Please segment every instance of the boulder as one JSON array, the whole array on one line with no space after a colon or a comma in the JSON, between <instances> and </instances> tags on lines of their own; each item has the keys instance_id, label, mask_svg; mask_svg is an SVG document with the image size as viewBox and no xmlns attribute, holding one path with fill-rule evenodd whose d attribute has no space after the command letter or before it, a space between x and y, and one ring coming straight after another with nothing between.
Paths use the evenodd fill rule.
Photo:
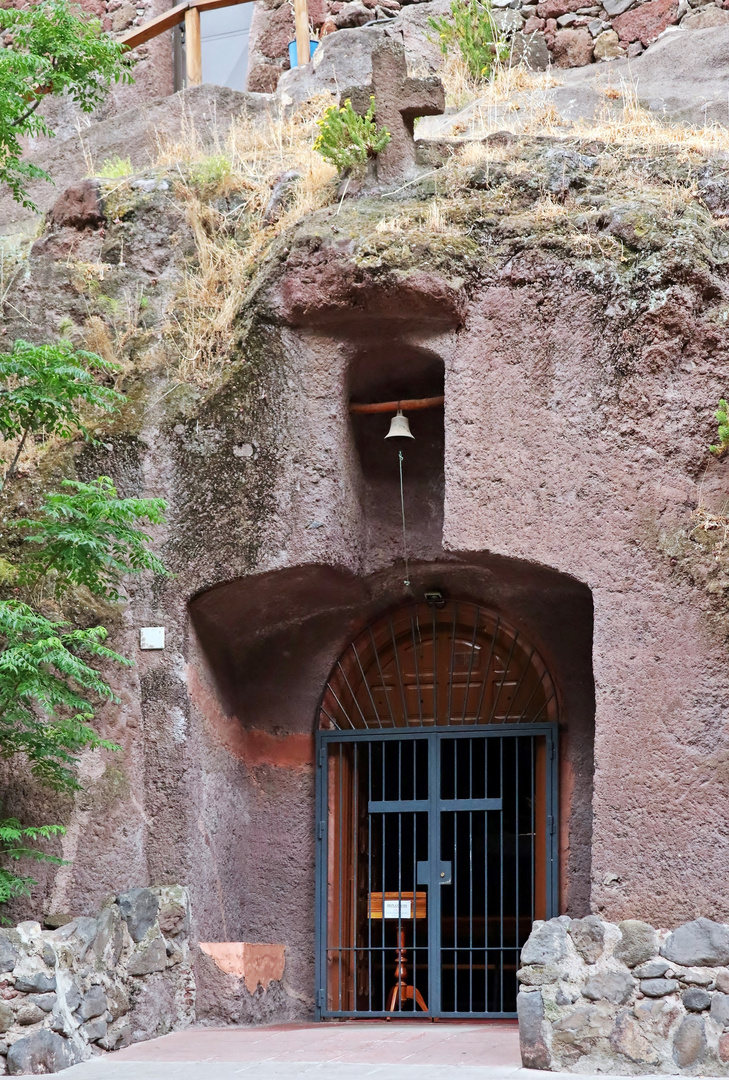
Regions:
<instances>
[{"instance_id":1,"label":"boulder","mask_svg":"<svg viewBox=\"0 0 729 1080\"><path fill-rule=\"evenodd\" d=\"M92 945L93 951L97 958L106 962L109 966L114 967L118 963L123 946L123 922L119 907L114 903L103 910L98 920L98 928Z\"/></svg>"},{"instance_id":2,"label":"boulder","mask_svg":"<svg viewBox=\"0 0 729 1080\"><path fill-rule=\"evenodd\" d=\"M0 973L8 972L13 970L19 957L19 953L7 932L0 932Z\"/></svg>"},{"instance_id":3,"label":"boulder","mask_svg":"<svg viewBox=\"0 0 729 1080\"><path fill-rule=\"evenodd\" d=\"M16 1041L9 1049L7 1057L7 1068L10 1075L53 1073L59 1072L77 1063L80 1059L80 1053L72 1043L53 1032L46 1029L41 1029Z\"/></svg>"},{"instance_id":4,"label":"boulder","mask_svg":"<svg viewBox=\"0 0 729 1080\"><path fill-rule=\"evenodd\" d=\"M38 972L29 975L17 976L15 980L15 989L23 993L35 993L42 994L54 991L56 990L56 980L55 976L49 976L42 972Z\"/></svg>"},{"instance_id":5,"label":"boulder","mask_svg":"<svg viewBox=\"0 0 729 1080\"><path fill-rule=\"evenodd\" d=\"M126 923L130 936L134 942L140 942L155 923L157 916L159 905L157 897L152 890L144 888L135 888L119 896L117 902L120 912Z\"/></svg>"},{"instance_id":6,"label":"boulder","mask_svg":"<svg viewBox=\"0 0 729 1080\"><path fill-rule=\"evenodd\" d=\"M629 967L635 967L649 960L657 954L659 945L658 936L654 928L648 924L639 920L625 920L619 924L621 938L614 952L615 957L623 962Z\"/></svg>"},{"instance_id":7,"label":"boulder","mask_svg":"<svg viewBox=\"0 0 729 1080\"><path fill-rule=\"evenodd\" d=\"M544 923L531 933L521 953L521 965L530 965L552 964L562 960L567 954L568 950L567 935L564 925L555 919Z\"/></svg>"},{"instance_id":8,"label":"boulder","mask_svg":"<svg viewBox=\"0 0 729 1080\"><path fill-rule=\"evenodd\" d=\"M719 992L714 994L711 1001L710 1012L711 1018L721 1030L729 1023L729 994Z\"/></svg>"},{"instance_id":9,"label":"boulder","mask_svg":"<svg viewBox=\"0 0 729 1080\"><path fill-rule=\"evenodd\" d=\"M619 36L615 30L610 29L603 32L596 37L594 43L594 57L596 61L609 61L625 55L625 51L620 42Z\"/></svg>"},{"instance_id":10,"label":"boulder","mask_svg":"<svg viewBox=\"0 0 729 1080\"><path fill-rule=\"evenodd\" d=\"M656 978L645 979L640 982L640 990L645 996L655 998L662 997L675 992L678 990L678 984L674 979Z\"/></svg>"},{"instance_id":11,"label":"boulder","mask_svg":"<svg viewBox=\"0 0 729 1080\"><path fill-rule=\"evenodd\" d=\"M699 1016L693 1014L685 1017L680 1024L674 1037L673 1048L673 1059L680 1068L688 1068L702 1062L706 1054L707 1044L705 1028L703 1019Z\"/></svg>"},{"instance_id":12,"label":"boulder","mask_svg":"<svg viewBox=\"0 0 729 1080\"><path fill-rule=\"evenodd\" d=\"M679 30L665 34L641 55L631 59L616 60L575 71L566 71L561 76L567 86L574 88L612 85L618 88L623 78L636 88L639 102L644 107L669 119L702 127L707 123L718 123L729 126L729 108L726 89L729 79L729 24L705 29ZM644 4L634 10L643 11L648 5Z\"/></svg>"},{"instance_id":13,"label":"boulder","mask_svg":"<svg viewBox=\"0 0 729 1080\"><path fill-rule=\"evenodd\" d=\"M517 1008L519 1027L519 1035L522 1064L525 1068L548 1070L551 1065L550 1053L544 1036L544 1005L541 991L531 991L527 993L520 991L517 997Z\"/></svg>"},{"instance_id":14,"label":"boulder","mask_svg":"<svg viewBox=\"0 0 729 1080\"><path fill-rule=\"evenodd\" d=\"M99 186L97 182L87 179L66 188L53 205L50 214L50 223L54 228L69 227L77 230L96 229L103 224L105 219L102 202L99 195Z\"/></svg>"},{"instance_id":15,"label":"boulder","mask_svg":"<svg viewBox=\"0 0 729 1080\"><path fill-rule=\"evenodd\" d=\"M14 1014L11 1008L5 1001L0 1002L0 1033L4 1033L10 1029L14 1021Z\"/></svg>"},{"instance_id":16,"label":"boulder","mask_svg":"<svg viewBox=\"0 0 729 1080\"><path fill-rule=\"evenodd\" d=\"M633 973L634 977L641 979L654 979L663 977L670 970L670 964L664 960L657 960L644 963L634 968Z\"/></svg>"},{"instance_id":17,"label":"boulder","mask_svg":"<svg viewBox=\"0 0 729 1080\"><path fill-rule=\"evenodd\" d=\"M586 963L593 964L598 960L604 951L605 937L604 926L600 918L594 915L590 915L584 918L572 920L568 932L578 952Z\"/></svg>"},{"instance_id":18,"label":"boulder","mask_svg":"<svg viewBox=\"0 0 729 1080\"><path fill-rule=\"evenodd\" d=\"M729 962L729 926L704 918L700 918L681 926L667 937L661 950L662 955L672 962L687 966L723 966Z\"/></svg>"},{"instance_id":19,"label":"boulder","mask_svg":"<svg viewBox=\"0 0 729 1080\"><path fill-rule=\"evenodd\" d=\"M636 983L629 972L613 971L606 971L595 975L590 978L582 989L583 997L593 1001L605 1000L615 1004L623 1004L629 1000L632 995Z\"/></svg>"},{"instance_id":20,"label":"boulder","mask_svg":"<svg viewBox=\"0 0 729 1080\"><path fill-rule=\"evenodd\" d=\"M102 1017L97 1017L81 1025L80 1030L87 1041L91 1043L98 1041L106 1036L108 1028L108 1022Z\"/></svg>"},{"instance_id":21,"label":"boulder","mask_svg":"<svg viewBox=\"0 0 729 1080\"><path fill-rule=\"evenodd\" d=\"M82 1021L86 1021L104 1014L108 1007L107 997L104 988L99 985L94 985L85 993L77 1010L78 1018Z\"/></svg>"},{"instance_id":22,"label":"boulder","mask_svg":"<svg viewBox=\"0 0 729 1080\"><path fill-rule=\"evenodd\" d=\"M582 67L591 63L593 56L593 41L592 36L586 28L570 29L559 29L555 34L552 49L555 65L561 68L571 68Z\"/></svg>"},{"instance_id":23,"label":"boulder","mask_svg":"<svg viewBox=\"0 0 729 1080\"><path fill-rule=\"evenodd\" d=\"M682 1002L685 1008L691 1012L702 1012L710 1007L712 999L711 995L704 989L699 987L694 987L684 991L682 995Z\"/></svg>"},{"instance_id":24,"label":"boulder","mask_svg":"<svg viewBox=\"0 0 729 1080\"><path fill-rule=\"evenodd\" d=\"M654 1066L659 1063L660 1057L646 1030L631 1010L626 1008L620 1010L616 1019L615 1026L609 1037L610 1045L614 1051L639 1065L649 1065Z\"/></svg>"},{"instance_id":25,"label":"boulder","mask_svg":"<svg viewBox=\"0 0 729 1080\"><path fill-rule=\"evenodd\" d=\"M165 943L161 935L157 935L150 942L142 944L130 957L127 967L129 974L135 976L140 976L164 970L167 964L167 957Z\"/></svg>"},{"instance_id":26,"label":"boulder","mask_svg":"<svg viewBox=\"0 0 729 1080\"><path fill-rule=\"evenodd\" d=\"M699 11L687 15L681 21L681 29L702 29L721 26L729 24L729 10L722 9L711 5Z\"/></svg>"},{"instance_id":27,"label":"boulder","mask_svg":"<svg viewBox=\"0 0 729 1080\"><path fill-rule=\"evenodd\" d=\"M725 968L720 970L716 974L715 981L716 989L724 994L729 994L729 969Z\"/></svg>"}]
</instances>

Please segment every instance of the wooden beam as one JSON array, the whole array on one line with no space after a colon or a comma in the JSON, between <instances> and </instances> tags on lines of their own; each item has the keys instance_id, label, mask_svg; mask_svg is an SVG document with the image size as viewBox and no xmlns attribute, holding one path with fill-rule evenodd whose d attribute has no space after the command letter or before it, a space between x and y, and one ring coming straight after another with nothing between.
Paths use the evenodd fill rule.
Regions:
<instances>
[{"instance_id":1,"label":"wooden beam","mask_svg":"<svg viewBox=\"0 0 729 1080\"><path fill-rule=\"evenodd\" d=\"M203 12L231 6L235 6L241 3L253 2L253 0L189 0L189 8L195 8L201 12Z\"/></svg>"},{"instance_id":2,"label":"wooden beam","mask_svg":"<svg viewBox=\"0 0 729 1080\"><path fill-rule=\"evenodd\" d=\"M122 36L120 40L122 45L127 49L132 49L148 41L181 23L189 6L188 0L178 4L140 26L132 29Z\"/></svg>"},{"instance_id":3,"label":"wooden beam","mask_svg":"<svg viewBox=\"0 0 729 1080\"><path fill-rule=\"evenodd\" d=\"M200 11L196 8L189 8L185 13L185 44L187 87L202 85L202 62L200 24Z\"/></svg>"},{"instance_id":4,"label":"wooden beam","mask_svg":"<svg viewBox=\"0 0 729 1080\"><path fill-rule=\"evenodd\" d=\"M310 49L309 26L307 0L294 0L294 8L297 54L297 66L303 66L309 63L310 59Z\"/></svg>"},{"instance_id":5,"label":"wooden beam","mask_svg":"<svg viewBox=\"0 0 729 1080\"><path fill-rule=\"evenodd\" d=\"M439 407L444 404L444 395L419 399L405 399L401 400L367 404L351 403L349 407L350 413L361 414L367 414L389 412L395 413L399 410L410 411Z\"/></svg>"}]
</instances>

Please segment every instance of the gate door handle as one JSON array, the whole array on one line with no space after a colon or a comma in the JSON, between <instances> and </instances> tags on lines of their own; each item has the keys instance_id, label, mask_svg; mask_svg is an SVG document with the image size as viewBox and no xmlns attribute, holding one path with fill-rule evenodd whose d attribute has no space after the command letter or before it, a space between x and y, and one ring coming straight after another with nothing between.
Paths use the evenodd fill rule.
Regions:
<instances>
[{"instance_id":1,"label":"gate door handle","mask_svg":"<svg viewBox=\"0 0 729 1080\"><path fill-rule=\"evenodd\" d=\"M440 864L439 875L438 880L440 885L448 885L452 884L452 863L449 861L441 861Z\"/></svg>"}]
</instances>

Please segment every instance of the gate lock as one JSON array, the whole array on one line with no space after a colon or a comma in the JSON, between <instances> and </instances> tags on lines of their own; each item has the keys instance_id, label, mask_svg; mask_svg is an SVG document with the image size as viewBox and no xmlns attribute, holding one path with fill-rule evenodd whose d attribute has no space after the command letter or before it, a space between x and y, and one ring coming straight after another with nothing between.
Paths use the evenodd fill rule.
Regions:
<instances>
[{"instance_id":1,"label":"gate lock","mask_svg":"<svg viewBox=\"0 0 729 1080\"><path fill-rule=\"evenodd\" d=\"M452 861L439 861L436 882L442 885L448 885L452 884ZM417 864L417 885L431 885L430 865L429 861L419 861Z\"/></svg>"}]
</instances>

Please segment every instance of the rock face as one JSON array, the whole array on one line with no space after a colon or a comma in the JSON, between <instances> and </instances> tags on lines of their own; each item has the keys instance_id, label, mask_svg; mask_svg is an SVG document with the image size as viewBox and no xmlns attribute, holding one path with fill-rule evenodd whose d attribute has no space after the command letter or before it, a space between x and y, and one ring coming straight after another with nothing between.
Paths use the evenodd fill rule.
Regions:
<instances>
[{"instance_id":1,"label":"rock face","mask_svg":"<svg viewBox=\"0 0 729 1080\"><path fill-rule=\"evenodd\" d=\"M57 930L42 931L37 923L23 923L18 931L5 931L5 973L2 985L4 1001L0 1005L0 1072L3 1054L7 1055L7 1071L10 1075L56 1073L90 1056L96 1047L109 1050L190 1024L195 1019L195 984L187 935L189 920L189 899L185 889L175 886L132 890L106 906L98 919L85 917L69 921ZM145 949L154 953L154 962L139 964L138 955ZM163 938L157 912L165 912L168 937ZM117 929L119 940L109 951L110 927ZM147 977L154 971L155 987L149 987Z\"/></svg>"},{"instance_id":2,"label":"rock face","mask_svg":"<svg viewBox=\"0 0 729 1080\"><path fill-rule=\"evenodd\" d=\"M536 926L522 951L518 1008L523 1064L527 1067L580 1073L601 1072L623 1075L676 1072L687 1075L729 1075L726 1028L729 1024L729 996L718 989L728 984L726 968L713 966L724 961L724 936L729 927L703 918L681 926L671 933L656 930L642 922L631 920L615 925L593 916L580 920L553 920ZM557 926L566 931L563 948L547 948ZM600 941L600 952L585 947L585 924L589 925L588 943Z\"/></svg>"}]
</instances>

